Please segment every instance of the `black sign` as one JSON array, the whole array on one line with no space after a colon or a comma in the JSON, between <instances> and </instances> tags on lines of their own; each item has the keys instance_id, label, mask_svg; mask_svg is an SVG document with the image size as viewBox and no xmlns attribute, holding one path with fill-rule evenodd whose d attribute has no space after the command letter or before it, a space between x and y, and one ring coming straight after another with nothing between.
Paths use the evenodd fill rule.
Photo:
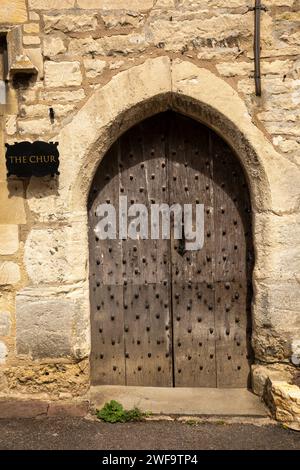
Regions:
<instances>
[{"instance_id":1,"label":"black sign","mask_svg":"<svg viewBox=\"0 0 300 470\"><path fill-rule=\"evenodd\" d=\"M25 141L11 145L6 144L6 156L7 176L14 175L19 177L42 176L59 174L58 168L59 166L59 161L58 142L49 142L49 143L41 141L31 142Z\"/></svg>"}]
</instances>

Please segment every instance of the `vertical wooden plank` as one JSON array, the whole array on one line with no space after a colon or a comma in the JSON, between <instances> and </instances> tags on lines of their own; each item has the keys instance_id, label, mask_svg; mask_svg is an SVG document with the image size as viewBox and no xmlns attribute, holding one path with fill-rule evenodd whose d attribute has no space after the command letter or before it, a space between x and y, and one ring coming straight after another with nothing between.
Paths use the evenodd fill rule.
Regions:
<instances>
[{"instance_id":1,"label":"vertical wooden plank","mask_svg":"<svg viewBox=\"0 0 300 470\"><path fill-rule=\"evenodd\" d=\"M216 386L214 296L213 290L214 252L213 205L212 163L209 155L209 131L198 123L179 115L170 115L169 157L170 193L170 203L179 203L183 208L183 204L204 204L204 226L205 236L203 249L181 252L179 241L172 239L171 244L172 294L174 341L174 373L176 386L203 386L212 387Z\"/></svg>"},{"instance_id":2,"label":"vertical wooden plank","mask_svg":"<svg viewBox=\"0 0 300 470\"><path fill-rule=\"evenodd\" d=\"M90 291L91 313L91 376L93 384L125 385L124 332L122 272L121 267L121 245L118 239L114 240L99 240L94 230L99 220L97 213L97 207L103 203L112 203L117 209L119 192L118 144L116 142L104 158L96 173L91 190L89 205L89 238L90 260Z\"/></svg>"},{"instance_id":3,"label":"vertical wooden plank","mask_svg":"<svg viewBox=\"0 0 300 470\"><path fill-rule=\"evenodd\" d=\"M169 272L169 240L152 240L150 229L151 205L155 203L159 204L168 202L166 155L165 148L165 127L163 116L160 115L141 123L122 137L121 142L121 150L122 170L120 174L120 188L128 198L128 204L143 204L147 209L148 217L148 240L140 237L136 240L127 239L122 241L122 256L124 283L125 354L126 358L126 381L127 385L172 386L172 339L170 333L170 329Z\"/></svg>"},{"instance_id":4,"label":"vertical wooden plank","mask_svg":"<svg viewBox=\"0 0 300 470\"><path fill-rule=\"evenodd\" d=\"M214 182L215 246L216 256L215 282L216 290L216 335L217 375L219 387L248 387L250 378L250 366L252 353L250 341L251 331L251 320L250 316L251 302L251 277L253 266L253 254L250 198L246 181L242 168L236 157L228 146L216 135L212 133L213 172Z\"/></svg>"}]
</instances>

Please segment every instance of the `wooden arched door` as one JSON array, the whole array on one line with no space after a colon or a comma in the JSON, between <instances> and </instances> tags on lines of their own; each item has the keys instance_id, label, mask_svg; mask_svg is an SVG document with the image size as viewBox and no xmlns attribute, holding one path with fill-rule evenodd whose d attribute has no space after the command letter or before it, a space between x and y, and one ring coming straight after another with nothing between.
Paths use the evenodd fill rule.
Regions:
<instances>
[{"instance_id":1,"label":"wooden arched door","mask_svg":"<svg viewBox=\"0 0 300 470\"><path fill-rule=\"evenodd\" d=\"M92 184L89 206L90 286L92 339L91 370L93 384L161 386L244 387L249 386L249 365L251 361L251 281L253 257L250 198L247 184L239 161L225 142L211 130L191 119L172 112L165 112L143 121L128 131L113 145L100 164ZM117 225L122 212L119 206L120 196L127 196L128 206L138 203L143 204L150 210L152 204L204 204L204 244L202 249L191 251L184 250L184 240L164 239L119 239L119 232L116 239L100 240L94 230L99 222L99 204L112 204L116 209Z\"/></svg>"}]
</instances>

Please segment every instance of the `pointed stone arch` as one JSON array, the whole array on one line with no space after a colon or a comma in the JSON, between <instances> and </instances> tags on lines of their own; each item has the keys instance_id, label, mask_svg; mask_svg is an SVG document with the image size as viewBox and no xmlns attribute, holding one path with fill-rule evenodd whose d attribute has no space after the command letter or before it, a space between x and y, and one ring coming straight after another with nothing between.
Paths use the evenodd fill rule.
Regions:
<instances>
[{"instance_id":1,"label":"pointed stone arch","mask_svg":"<svg viewBox=\"0 0 300 470\"><path fill-rule=\"evenodd\" d=\"M284 159L284 173L278 170L283 167L283 157L275 151L266 134L255 123L248 111L244 101L234 89L227 82L208 70L190 62L177 59L173 61L168 57L163 56L147 60L143 63L118 73L104 86L95 91L72 120L55 138L60 144L60 162L59 196L67 213L71 214L71 219L81 223L81 240L75 240L82 248L81 258L86 267L82 287L84 305L88 306L88 276L87 201L94 175L100 162L110 147L121 134L138 122L159 112L171 109L186 115L210 127L228 143L239 159L245 171L250 190L254 223L254 243L256 262L254 270L253 339L256 357L273 362L288 357L289 351L288 343L277 331L276 321L270 331L264 327L264 318L269 318L269 310L274 310L272 290L278 281L282 282L282 288L286 289L285 284L293 275L288 263L288 256L283 282L282 273L282 257L280 253L274 259L274 253L271 249L274 238L274 230L280 233L282 221L268 219L269 215L275 216L289 214L296 210L298 199L297 188L290 185L295 173L295 166ZM89 324L88 309L84 313L84 322L87 328Z\"/></svg>"},{"instance_id":2,"label":"pointed stone arch","mask_svg":"<svg viewBox=\"0 0 300 470\"><path fill-rule=\"evenodd\" d=\"M92 178L102 157L114 141L124 132L142 119L167 109L173 109L191 117L211 127L227 141L241 161L249 180L252 196L253 207L262 210L269 208L272 200L268 169L270 164L277 154L263 132L253 123L243 100L229 84L208 70L190 63L177 60L173 63L167 56L147 60L142 64L120 73L113 77L111 81L93 94L70 123L62 130L59 136L61 160L61 173L68 172L68 197L71 207L78 207L85 204ZM72 170L68 156L72 153Z\"/></svg>"}]
</instances>

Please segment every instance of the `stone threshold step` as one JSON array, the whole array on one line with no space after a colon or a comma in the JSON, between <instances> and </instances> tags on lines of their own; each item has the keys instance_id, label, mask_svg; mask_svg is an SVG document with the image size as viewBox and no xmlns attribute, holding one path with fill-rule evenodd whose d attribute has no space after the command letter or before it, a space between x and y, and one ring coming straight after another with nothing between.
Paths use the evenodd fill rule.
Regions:
<instances>
[{"instance_id":1,"label":"stone threshold step","mask_svg":"<svg viewBox=\"0 0 300 470\"><path fill-rule=\"evenodd\" d=\"M233 389L201 388L176 388L154 387L116 386L104 386L95 386L91 387L89 396L91 404L95 408L100 408L107 402L111 400L115 400L119 402L127 409L137 407L145 412L149 412L153 414L173 415L214 416L232 416L265 417L269 415L266 407L258 396L254 395L251 391L243 388Z\"/></svg>"}]
</instances>

